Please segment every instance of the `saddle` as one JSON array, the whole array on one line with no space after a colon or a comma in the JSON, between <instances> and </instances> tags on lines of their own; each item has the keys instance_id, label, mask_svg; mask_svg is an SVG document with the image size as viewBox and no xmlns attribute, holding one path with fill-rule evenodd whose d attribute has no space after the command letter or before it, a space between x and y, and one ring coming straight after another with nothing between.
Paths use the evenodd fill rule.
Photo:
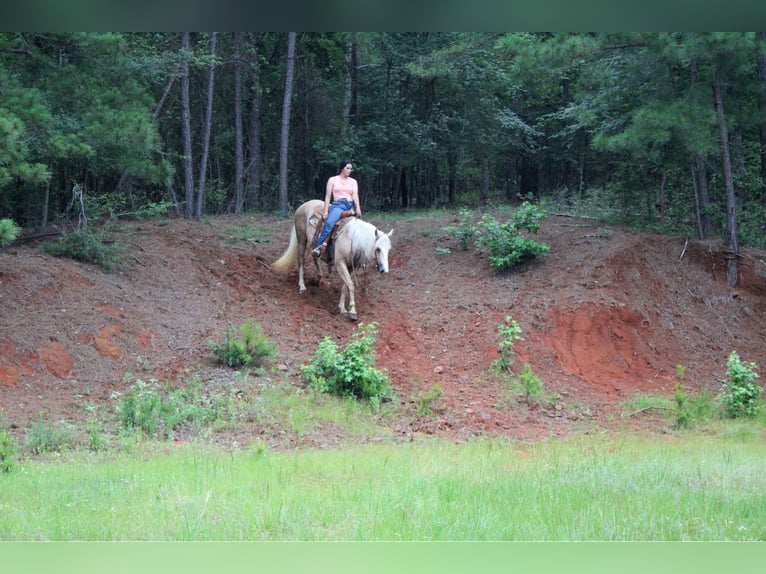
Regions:
<instances>
[{"instance_id":1,"label":"saddle","mask_svg":"<svg viewBox=\"0 0 766 574\"><path fill-rule=\"evenodd\" d=\"M321 257L331 268L333 263L332 256L333 251L331 248L338 234L348 221L348 218L356 215L355 208L342 212L341 216L327 238L327 247ZM310 221L315 224L315 232L311 242L311 246L315 244L320 234L325 221L323 215L323 211L318 208L313 211Z\"/></svg>"}]
</instances>

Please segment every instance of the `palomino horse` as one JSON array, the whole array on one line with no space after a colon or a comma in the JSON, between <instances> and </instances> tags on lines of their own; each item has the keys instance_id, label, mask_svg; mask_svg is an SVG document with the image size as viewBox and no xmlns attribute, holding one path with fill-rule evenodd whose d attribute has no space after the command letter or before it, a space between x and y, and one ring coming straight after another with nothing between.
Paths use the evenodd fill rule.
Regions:
<instances>
[{"instance_id":1,"label":"palomino horse","mask_svg":"<svg viewBox=\"0 0 766 574\"><path fill-rule=\"evenodd\" d=\"M332 260L343 283L340 296L339 307L341 315L355 321L357 317L355 305L355 283L352 273L365 268L368 262L375 260L377 269L381 273L388 273L388 257L391 246L390 236L393 232L384 233L368 222L352 216L343 226L329 247L333 249ZM322 213L324 202L320 200L308 200L296 210L288 247L281 257L271 265L277 271L285 272L290 271L297 260L299 270L298 275L299 292L303 293L306 289L304 282L304 263L308 242L314 235L320 220L316 213ZM318 258L314 258L315 263L320 280L323 275ZM349 305L348 310L346 306L347 297Z\"/></svg>"}]
</instances>

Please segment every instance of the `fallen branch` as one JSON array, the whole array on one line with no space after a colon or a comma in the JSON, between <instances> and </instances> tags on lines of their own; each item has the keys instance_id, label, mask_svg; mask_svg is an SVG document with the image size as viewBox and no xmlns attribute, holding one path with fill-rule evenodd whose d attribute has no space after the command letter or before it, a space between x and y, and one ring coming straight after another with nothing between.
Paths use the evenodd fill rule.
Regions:
<instances>
[{"instance_id":1,"label":"fallen branch","mask_svg":"<svg viewBox=\"0 0 766 574\"><path fill-rule=\"evenodd\" d=\"M672 407L667 407L651 405L650 406L644 407L633 412L628 414L627 417L629 418L648 410L653 409L670 411L675 412L678 410Z\"/></svg>"}]
</instances>

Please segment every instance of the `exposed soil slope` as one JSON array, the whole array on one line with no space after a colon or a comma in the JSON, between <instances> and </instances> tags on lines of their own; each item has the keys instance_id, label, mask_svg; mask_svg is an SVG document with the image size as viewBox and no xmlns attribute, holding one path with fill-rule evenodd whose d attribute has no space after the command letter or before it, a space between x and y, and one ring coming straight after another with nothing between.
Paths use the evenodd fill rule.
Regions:
<instances>
[{"instance_id":1,"label":"exposed soil slope","mask_svg":"<svg viewBox=\"0 0 766 574\"><path fill-rule=\"evenodd\" d=\"M619 403L636 394L671 394L676 384L676 364L686 366L685 386L717 390L729 352L736 349L742 358L766 366L766 254L750 251L743 254L740 286L728 288L721 245L601 227L597 222L563 216L549 216L535 238L550 245L549 255L507 274L494 271L482 250L463 250L442 228L457 222L454 217L377 219L370 213L370 220L386 231L394 227L390 274L361 277L357 301L360 322L378 322L377 366L388 371L401 406L401 418L393 423L395 434L434 433L458 438L478 433L500 434L521 439L564 433L587 424L598 426L647 424L646 418L620 419ZM335 276L319 285L313 267L307 268L308 291L298 294L296 271L284 277L269 268L286 247L291 221L270 216L220 217L209 221L129 222L118 236L132 247L128 268L108 275L89 265L43 255L28 241L0 251L0 421L20 435L40 417L82 423L88 416L83 404L105 401L124 386L124 373L176 382L192 371L221 375L222 369L214 363L207 343L252 317L276 343L280 354L274 366L283 384L301 385L297 367L309 361L322 338L329 335L343 345L357 326L338 315L339 279ZM528 362L549 391L562 396L555 406L531 408L521 404L489 374L489 365L499 357L497 328L509 315L522 326L524 340L516 343L515 370ZM418 415L417 397L438 384L444 390L429 416ZM240 240L243 228L259 229L258 241ZM315 444L333 444L332 437L312 437Z\"/></svg>"}]
</instances>

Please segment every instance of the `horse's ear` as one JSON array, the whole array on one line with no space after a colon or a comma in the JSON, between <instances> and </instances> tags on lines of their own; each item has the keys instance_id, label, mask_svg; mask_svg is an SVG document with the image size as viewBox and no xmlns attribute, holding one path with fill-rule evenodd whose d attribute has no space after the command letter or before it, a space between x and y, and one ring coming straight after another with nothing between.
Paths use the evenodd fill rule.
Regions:
<instances>
[{"instance_id":1,"label":"horse's ear","mask_svg":"<svg viewBox=\"0 0 766 574\"><path fill-rule=\"evenodd\" d=\"M389 236L391 236L394 230L392 227L391 231L390 231L386 234Z\"/></svg>"}]
</instances>

